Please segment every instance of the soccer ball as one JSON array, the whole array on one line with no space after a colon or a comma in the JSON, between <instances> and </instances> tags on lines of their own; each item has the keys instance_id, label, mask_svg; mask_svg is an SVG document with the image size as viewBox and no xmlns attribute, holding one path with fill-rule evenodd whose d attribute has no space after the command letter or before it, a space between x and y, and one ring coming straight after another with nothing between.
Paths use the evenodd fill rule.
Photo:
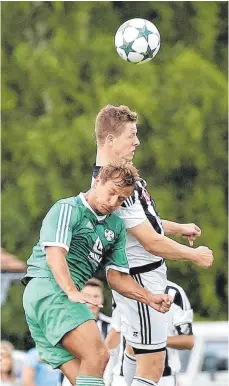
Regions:
<instances>
[{"instance_id":1,"label":"soccer ball","mask_svg":"<svg viewBox=\"0 0 229 386\"><path fill-rule=\"evenodd\" d=\"M160 46L160 35L158 30L155 25L147 20L139 18L136 18L129 20L122 24L117 31L115 37L115 46L117 51L121 58L132 63L138 64L147 62L151 60L156 55L159 50Z\"/></svg>"}]
</instances>

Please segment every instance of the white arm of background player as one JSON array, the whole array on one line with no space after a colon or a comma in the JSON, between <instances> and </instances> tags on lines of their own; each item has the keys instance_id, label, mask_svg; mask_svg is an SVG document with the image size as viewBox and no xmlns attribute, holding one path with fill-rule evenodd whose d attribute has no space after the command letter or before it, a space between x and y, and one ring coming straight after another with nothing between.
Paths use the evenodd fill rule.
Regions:
<instances>
[{"instance_id":1,"label":"white arm of background player","mask_svg":"<svg viewBox=\"0 0 229 386\"><path fill-rule=\"evenodd\" d=\"M190 246L193 246L193 242L195 241L197 237L200 237L201 233L201 229L196 225L194 223L182 224L175 222L174 222L167 220L162 220L162 223L164 231L166 235L181 236L189 241Z\"/></svg>"},{"instance_id":2,"label":"white arm of background player","mask_svg":"<svg viewBox=\"0 0 229 386\"><path fill-rule=\"evenodd\" d=\"M110 358L105 370L104 374L104 378L105 386L109 386L112 384L113 378L113 370L115 366L117 363L119 356L119 349L121 334L120 332L121 328L121 316L116 306L112 314L111 326L107 336L105 340L105 344L106 346L109 350L110 354Z\"/></svg>"},{"instance_id":3,"label":"white arm of background player","mask_svg":"<svg viewBox=\"0 0 229 386\"><path fill-rule=\"evenodd\" d=\"M147 251L155 255L167 258L171 260L188 260L193 262L203 268L207 268L211 266L213 262L213 253L208 247L202 246L194 249L187 246L181 244L163 235L157 233L152 226L146 218L141 224L134 227L127 229L140 243Z\"/></svg>"}]
</instances>

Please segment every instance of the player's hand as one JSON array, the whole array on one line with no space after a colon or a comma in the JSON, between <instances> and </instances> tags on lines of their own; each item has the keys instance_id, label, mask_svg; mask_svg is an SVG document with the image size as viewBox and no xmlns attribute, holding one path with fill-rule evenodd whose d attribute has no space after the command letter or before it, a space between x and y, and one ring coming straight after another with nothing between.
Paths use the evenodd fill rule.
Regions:
<instances>
[{"instance_id":1,"label":"player's hand","mask_svg":"<svg viewBox=\"0 0 229 386\"><path fill-rule=\"evenodd\" d=\"M198 237L201 235L201 230L198 226L193 223L189 223L191 224L182 224L182 231L181 233L182 237L183 237L189 241L190 246L193 246L193 243L196 239Z\"/></svg>"},{"instance_id":2,"label":"player's hand","mask_svg":"<svg viewBox=\"0 0 229 386\"><path fill-rule=\"evenodd\" d=\"M76 290L71 290L73 291L69 291L67 295L69 300L72 302L77 303L86 303L91 304L100 308L104 307L96 300L91 296L86 294L84 294Z\"/></svg>"},{"instance_id":3,"label":"player's hand","mask_svg":"<svg viewBox=\"0 0 229 386\"><path fill-rule=\"evenodd\" d=\"M203 246L199 246L194 250L195 252L195 256L193 260L194 263L203 268L208 268L212 266L213 262L214 259L212 250L211 250L207 247Z\"/></svg>"},{"instance_id":4,"label":"player's hand","mask_svg":"<svg viewBox=\"0 0 229 386\"><path fill-rule=\"evenodd\" d=\"M173 302L173 300L169 295L165 294L160 294L156 295L150 294L149 299L149 306L153 308L159 312L164 313L168 312Z\"/></svg>"}]
</instances>

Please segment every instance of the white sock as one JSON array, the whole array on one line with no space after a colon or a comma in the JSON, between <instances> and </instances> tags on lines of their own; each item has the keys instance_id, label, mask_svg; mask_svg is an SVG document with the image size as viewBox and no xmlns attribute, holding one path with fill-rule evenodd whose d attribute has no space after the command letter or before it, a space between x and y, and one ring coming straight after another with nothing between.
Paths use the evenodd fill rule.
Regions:
<instances>
[{"instance_id":1,"label":"white sock","mask_svg":"<svg viewBox=\"0 0 229 386\"><path fill-rule=\"evenodd\" d=\"M157 386L159 385L155 382L145 378L135 376L131 385L132 386Z\"/></svg>"},{"instance_id":2,"label":"white sock","mask_svg":"<svg viewBox=\"0 0 229 386\"><path fill-rule=\"evenodd\" d=\"M126 352L126 349L124 353L123 366L123 375L127 386L131 386L136 372L136 361L135 357L132 356Z\"/></svg>"}]
</instances>

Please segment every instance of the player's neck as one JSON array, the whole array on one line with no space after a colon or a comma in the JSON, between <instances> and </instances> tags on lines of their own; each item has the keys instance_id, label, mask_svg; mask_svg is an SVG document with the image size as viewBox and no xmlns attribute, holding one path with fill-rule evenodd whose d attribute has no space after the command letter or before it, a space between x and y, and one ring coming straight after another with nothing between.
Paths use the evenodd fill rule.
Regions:
<instances>
[{"instance_id":1,"label":"player's neck","mask_svg":"<svg viewBox=\"0 0 229 386\"><path fill-rule=\"evenodd\" d=\"M105 166L109 164L110 163L115 162L115 157L107 152L106 150L99 149L97 150L96 161L96 165L99 166Z\"/></svg>"}]
</instances>

